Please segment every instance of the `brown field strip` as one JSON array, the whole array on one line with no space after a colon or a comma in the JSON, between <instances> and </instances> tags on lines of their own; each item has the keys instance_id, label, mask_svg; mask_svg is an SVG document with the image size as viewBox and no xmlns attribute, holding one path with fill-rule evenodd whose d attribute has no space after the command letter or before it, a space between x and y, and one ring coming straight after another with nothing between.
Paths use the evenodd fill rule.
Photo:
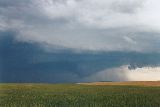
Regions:
<instances>
[{"instance_id":1,"label":"brown field strip","mask_svg":"<svg viewBox=\"0 0 160 107\"><path fill-rule=\"evenodd\" d=\"M117 85L124 86L160 86L160 81L132 81L128 82L99 82L85 83L79 83L77 84L88 85L115 85L119 86Z\"/></svg>"}]
</instances>

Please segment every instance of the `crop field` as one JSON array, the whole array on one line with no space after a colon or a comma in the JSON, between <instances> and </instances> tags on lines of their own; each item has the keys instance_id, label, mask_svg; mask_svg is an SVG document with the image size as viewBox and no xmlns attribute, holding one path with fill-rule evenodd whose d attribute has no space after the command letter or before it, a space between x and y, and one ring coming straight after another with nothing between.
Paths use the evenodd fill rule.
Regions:
<instances>
[{"instance_id":1,"label":"crop field","mask_svg":"<svg viewBox=\"0 0 160 107\"><path fill-rule=\"evenodd\" d=\"M160 107L160 87L158 86L131 86L123 85L125 86L119 85L93 85L73 84L0 84L0 107Z\"/></svg>"}]
</instances>

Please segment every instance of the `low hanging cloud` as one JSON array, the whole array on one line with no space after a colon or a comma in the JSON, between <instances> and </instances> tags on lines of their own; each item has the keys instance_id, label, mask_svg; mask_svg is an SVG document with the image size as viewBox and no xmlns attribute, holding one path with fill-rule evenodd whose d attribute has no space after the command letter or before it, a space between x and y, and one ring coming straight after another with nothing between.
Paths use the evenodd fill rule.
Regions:
<instances>
[{"instance_id":1,"label":"low hanging cloud","mask_svg":"<svg viewBox=\"0 0 160 107\"><path fill-rule=\"evenodd\" d=\"M160 78L158 70L159 70L160 62L160 57L159 53L148 53L126 52L78 52L76 53L72 50L68 50L64 49L60 50L58 49L50 50L46 50L38 43L31 43L20 41L18 41L13 37L17 34L13 32L0 32L1 37L0 40L0 82L41 82L54 83L73 82L96 81L102 81L135 80L141 80L145 76L145 80L150 80L154 78L156 79ZM145 67L150 67L146 73L141 72L148 68ZM152 75L152 70L158 71ZM133 79L138 76L140 78ZM157 70L151 68L156 68L157 66ZM123 66L128 65L130 66Z\"/></svg>"}]
</instances>

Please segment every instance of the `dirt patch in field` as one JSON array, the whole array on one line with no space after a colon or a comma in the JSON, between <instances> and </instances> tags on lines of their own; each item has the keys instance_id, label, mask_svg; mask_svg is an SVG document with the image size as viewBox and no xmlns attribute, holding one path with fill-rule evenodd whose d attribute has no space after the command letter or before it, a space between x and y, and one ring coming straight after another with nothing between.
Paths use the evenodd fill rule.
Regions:
<instances>
[{"instance_id":1,"label":"dirt patch in field","mask_svg":"<svg viewBox=\"0 0 160 107\"><path fill-rule=\"evenodd\" d=\"M115 85L119 86L117 85L128 86L160 86L160 81L134 81L130 82L99 82L85 83L80 83L78 84L87 85Z\"/></svg>"}]
</instances>

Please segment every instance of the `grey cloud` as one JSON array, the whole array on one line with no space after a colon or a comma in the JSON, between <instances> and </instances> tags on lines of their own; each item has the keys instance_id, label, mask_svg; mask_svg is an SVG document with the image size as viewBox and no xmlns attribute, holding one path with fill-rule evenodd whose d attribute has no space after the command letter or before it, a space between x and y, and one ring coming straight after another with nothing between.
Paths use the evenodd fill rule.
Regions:
<instances>
[{"instance_id":1,"label":"grey cloud","mask_svg":"<svg viewBox=\"0 0 160 107\"><path fill-rule=\"evenodd\" d=\"M123 0L125 1L121 0L117 0L115 1L114 1L110 7L111 9L112 10L116 12L124 13L129 14L133 14L137 12L139 12L137 11L143 7L144 0L138 0L140 1L134 0Z\"/></svg>"},{"instance_id":2,"label":"grey cloud","mask_svg":"<svg viewBox=\"0 0 160 107\"><path fill-rule=\"evenodd\" d=\"M159 2L156 0L100 0L37 0L0 0L0 31L5 31L0 34L0 56L0 71L3 76L2 81L29 82L68 82L84 80L88 78L95 79L95 78L104 80L106 77L101 78L105 73L108 79L114 80L127 79L127 74L120 75L117 71L122 70L118 67L125 65L130 65L128 71L140 67L151 66L155 67L160 65L160 48L160 26L159 21L160 17L159 12ZM8 38L7 35L11 35ZM17 62L15 63L9 63L11 62ZM108 77L109 74L112 77Z\"/></svg>"},{"instance_id":3,"label":"grey cloud","mask_svg":"<svg viewBox=\"0 0 160 107\"><path fill-rule=\"evenodd\" d=\"M142 17L144 13L142 10L145 9L142 5L144 4L144 0L114 0L110 1L102 0L103 1L95 0L92 1L88 0L41 0L27 0L29 1L21 0L12 1L8 0L2 0L0 3L0 30L12 30L18 32L18 36L15 37L20 41L45 43L49 45L50 47L55 46L68 48L77 51L85 50L94 51L127 51L150 52L159 52L159 41L160 39L158 27L156 29L149 23L149 27L142 23L143 19L139 15L142 11Z\"/></svg>"}]
</instances>

